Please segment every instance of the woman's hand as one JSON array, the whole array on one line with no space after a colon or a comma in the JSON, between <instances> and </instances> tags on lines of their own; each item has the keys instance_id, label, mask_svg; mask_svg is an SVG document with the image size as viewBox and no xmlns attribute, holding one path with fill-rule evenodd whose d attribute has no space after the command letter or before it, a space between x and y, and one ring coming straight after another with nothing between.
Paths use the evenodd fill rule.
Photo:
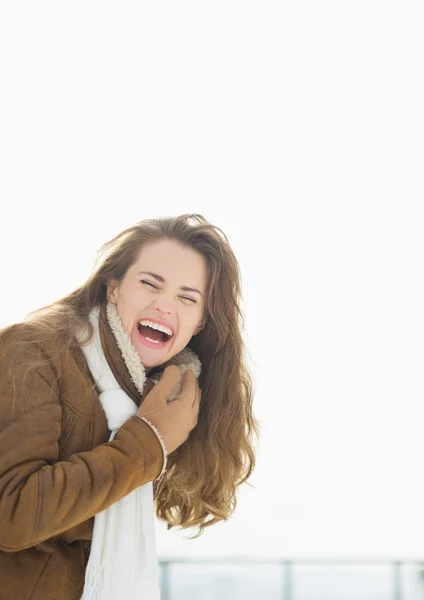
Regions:
<instances>
[{"instance_id":1,"label":"woman's hand","mask_svg":"<svg viewBox=\"0 0 424 600\"><path fill-rule=\"evenodd\" d=\"M176 449L187 439L191 431L197 424L201 394L197 379L191 369L187 369L182 379L180 393L171 403L167 401L173 389L179 380L180 374L179 368L173 365L166 368L157 384L146 395L137 412L137 416L145 418L157 428L165 444L168 454L172 453Z\"/></svg>"}]
</instances>

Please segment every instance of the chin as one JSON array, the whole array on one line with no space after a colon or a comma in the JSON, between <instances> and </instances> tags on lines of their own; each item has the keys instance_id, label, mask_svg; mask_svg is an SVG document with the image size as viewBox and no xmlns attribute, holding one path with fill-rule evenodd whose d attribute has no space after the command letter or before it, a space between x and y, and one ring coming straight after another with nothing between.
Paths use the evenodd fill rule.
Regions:
<instances>
[{"instance_id":1,"label":"chin","mask_svg":"<svg viewBox=\"0 0 424 600\"><path fill-rule=\"evenodd\" d=\"M161 364L162 361L154 360L148 358L146 359L145 357L141 356L140 352L138 352L138 356L139 356L141 362L145 368L153 368Z\"/></svg>"}]
</instances>

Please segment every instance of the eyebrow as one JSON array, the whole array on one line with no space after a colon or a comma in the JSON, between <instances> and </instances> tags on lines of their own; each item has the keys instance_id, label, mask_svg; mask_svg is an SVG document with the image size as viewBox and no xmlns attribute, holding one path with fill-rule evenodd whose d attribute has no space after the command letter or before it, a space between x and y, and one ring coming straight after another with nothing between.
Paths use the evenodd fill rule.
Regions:
<instances>
[{"instance_id":1,"label":"eyebrow","mask_svg":"<svg viewBox=\"0 0 424 600\"><path fill-rule=\"evenodd\" d=\"M165 284L165 280L162 276L152 272L146 272L142 271L137 274L138 275L145 274L149 275L158 281ZM180 289L184 291L192 292L196 292L197 293L201 296L203 297L202 293L197 289L186 286L181 286Z\"/></svg>"}]
</instances>

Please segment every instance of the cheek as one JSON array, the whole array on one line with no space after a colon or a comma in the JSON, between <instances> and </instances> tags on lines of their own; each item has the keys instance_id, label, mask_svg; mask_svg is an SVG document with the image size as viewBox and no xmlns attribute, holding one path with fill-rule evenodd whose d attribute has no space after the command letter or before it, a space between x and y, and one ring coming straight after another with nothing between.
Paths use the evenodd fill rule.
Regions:
<instances>
[{"instance_id":1,"label":"cheek","mask_svg":"<svg viewBox=\"0 0 424 600\"><path fill-rule=\"evenodd\" d=\"M121 295L118 304L118 310L122 316L125 321L127 326L132 324L134 320L139 313L143 305L142 301L140 302L141 298L135 298L134 295Z\"/></svg>"},{"instance_id":2,"label":"cheek","mask_svg":"<svg viewBox=\"0 0 424 600\"><path fill-rule=\"evenodd\" d=\"M194 335L198 326L201 321L202 317L201 314L195 314L197 315L193 318L192 314L191 317L189 321L185 330L187 334L190 337Z\"/></svg>"}]
</instances>

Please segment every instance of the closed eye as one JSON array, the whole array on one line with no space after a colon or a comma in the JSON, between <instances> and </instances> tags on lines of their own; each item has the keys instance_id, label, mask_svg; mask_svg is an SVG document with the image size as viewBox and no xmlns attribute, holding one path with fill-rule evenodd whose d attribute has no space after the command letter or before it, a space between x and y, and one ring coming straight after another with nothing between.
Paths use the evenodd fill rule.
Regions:
<instances>
[{"instance_id":1,"label":"closed eye","mask_svg":"<svg viewBox=\"0 0 424 600\"><path fill-rule=\"evenodd\" d=\"M146 280L141 280L141 283L145 283L156 289L157 289L157 286L156 286L150 282Z\"/></svg>"},{"instance_id":2,"label":"closed eye","mask_svg":"<svg viewBox=\"0 0 424 600\"><path fill-rule=\"evenodd\" d=\"M150 282L146 280L141 280L141 283L144 283L156 289L158 289L158 287ZM193 303L197 303L197 300L194 299L189 297L182 297L182 298L190 301Z\"/></svg>"}]
</instances>

